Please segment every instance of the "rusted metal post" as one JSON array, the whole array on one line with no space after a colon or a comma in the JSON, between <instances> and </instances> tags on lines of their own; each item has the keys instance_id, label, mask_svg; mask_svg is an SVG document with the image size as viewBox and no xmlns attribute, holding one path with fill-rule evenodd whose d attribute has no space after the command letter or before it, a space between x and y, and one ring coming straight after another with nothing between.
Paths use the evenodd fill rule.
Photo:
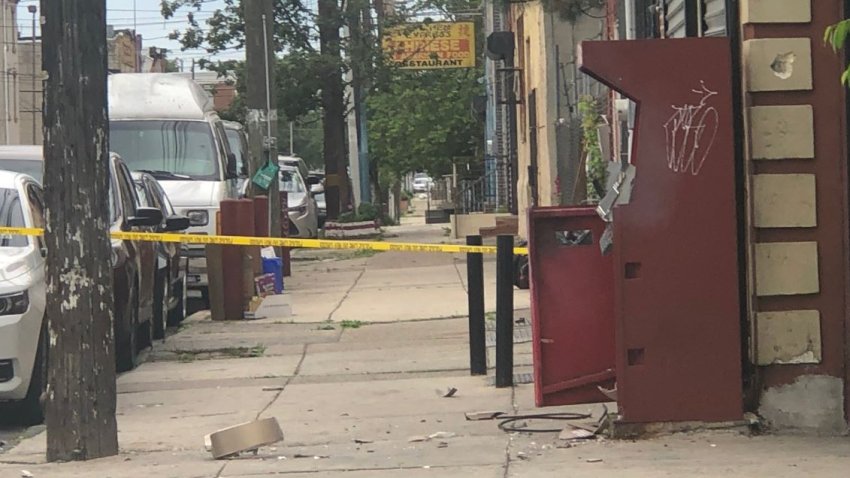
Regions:
<instances>
[{"instance_id":1,"label":"rusted metal post","mask_svg":"<svg viewBox=\"0 0 850 478\"><path fill-rule=\"evenodd\" d=\"M225 320L244 320L244 276L243 249L238 246L224 246L222 254L224 312ZM254 233L254 219L253 202L247 199L242 200L225 200L221 202L221 229L223 235L248 236Z\"/></svg>"}]
</instances>

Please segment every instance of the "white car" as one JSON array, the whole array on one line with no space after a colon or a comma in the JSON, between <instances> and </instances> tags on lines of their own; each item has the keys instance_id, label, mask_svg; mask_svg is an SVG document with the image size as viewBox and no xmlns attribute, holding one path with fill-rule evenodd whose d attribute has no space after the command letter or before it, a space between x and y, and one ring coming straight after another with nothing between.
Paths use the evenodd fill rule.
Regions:
<instances>
[{"instance_id":1,"label":"white car","mask_svg":"<svg viewBox=\"0 0 850 478\"><path fill-rule=\"evenodd\" d=\"M413 188L415 193L424 193L429 191L433 182L431 178L427 176L421 175L417 175L414 179L413 184Z\"/></svg>"},{"instance_id":2,"label":"white car","mask_svg":"<svg viewBox=\"0 0 850 478\"><path fill-rule=\"evenodd\" d=\"M21 420L30 424L42 421L40 397L47 382L47 323L44 319L46 295L45 270L45 250L41 238L15 235L0 235L0 408L0 414L12 413ZM0 226L44 228L43 192L41 187L31 176L0 170Z\"/></svg>"},{"instance_id":3,"label":"white car","mask_svg":"<svg viewBox=\"0 0 850 478\"><path fill-rule=\"evenodd\" d=\"M310 238L318 237L319 222L318 215L318 207L314 195L323 191L316 185L309 192L302 176L296 167L280 164L280 191L285 191L287 195L290 224L289 229L289 237Z\"/></svg>"}]
</instances>

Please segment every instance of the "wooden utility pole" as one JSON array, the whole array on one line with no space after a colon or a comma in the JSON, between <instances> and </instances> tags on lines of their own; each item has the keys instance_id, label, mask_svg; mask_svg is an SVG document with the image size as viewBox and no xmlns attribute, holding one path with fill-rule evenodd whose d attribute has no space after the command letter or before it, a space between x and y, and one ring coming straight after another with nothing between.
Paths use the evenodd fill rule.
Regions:
<instances>
[{"instance_id":1,"label":"wooden utility pole","mask_svg":"<svg viewBox=\"0 0 850 478\"><path fill-rule=\"evenodd\" d=\"M251 0L243 3L244 7L246 50L246 102L248 110L247 125L250 145L252 166L249 170L249 181L258 170L270 160L277 162L277 116L275 77L276 58L274 48L274 2L270 0ZM271 237L279 237L281 229L281 211L279 181L276 176L268 190L270 219ZM267 194L251 183L248 195Z\"/></svg>"},{"instance_id":2,"label":"wooden utility pole","mask_svg":"<svg viewBox=\"0 0 850 478\"><path fill-rule=\"evenodd\" d=\"M327 215L330 220L337 219L341 213L350 209L350 191L345 148L345 106L341 64L340 28L342 23L342 15L337 0L318 0L318 22L320 37L320 49L327 69L322 76L321 99L323 110L323 156L325 164Z\"/></svg>"},{"instance_id":3,"label":"wooden utility pole","mask_svg":"<svg viewBox=\"0 0 850 478\"><path fill-rule=\"evenodd\" d=\"M113 293L109 209L109 184L107 92L106 0L40 0L44 19L42 38L43 68L47 74L43 112L46 204L47 292L46 316L49 326L48 386L45 394L47 437L47 457L49 461L86 460L118 454L116 417L116 379L113 331Z\"/></svg>"}]
</instances>

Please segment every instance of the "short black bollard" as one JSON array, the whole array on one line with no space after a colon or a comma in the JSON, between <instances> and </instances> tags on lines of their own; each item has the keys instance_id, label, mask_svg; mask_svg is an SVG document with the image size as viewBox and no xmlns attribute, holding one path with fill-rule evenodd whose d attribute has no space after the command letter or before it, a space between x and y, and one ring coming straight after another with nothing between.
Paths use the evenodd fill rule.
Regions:
<instances>
[{"instance_id":1,"label":"short black bollard","mask_svg":"<svg viewBox=\"0 0 850 478\"><path fill-rule=\"evenodd\" d=\"M486 350L485 312L483 273L483 257L481 253L467 253L469 332L470 360L470 375L487 375ZM471 235L466 237L466 244L472 246L482 246L482 239L480 235Z\"/></svg>"},{"instance_id":2,"label":"short black bollard","mask_svg":"<svg viewBox=\"0 0 850 478\"><path fill-rule=\"evenodd\" d=\"M513 306L513 258L514 238L510 235L499 235L497 239L497 273L496 302L497 306L496 319L496 372L495 383L497 388L513 386L513 317L514 313Z\"/></svg>"}]
</instances>

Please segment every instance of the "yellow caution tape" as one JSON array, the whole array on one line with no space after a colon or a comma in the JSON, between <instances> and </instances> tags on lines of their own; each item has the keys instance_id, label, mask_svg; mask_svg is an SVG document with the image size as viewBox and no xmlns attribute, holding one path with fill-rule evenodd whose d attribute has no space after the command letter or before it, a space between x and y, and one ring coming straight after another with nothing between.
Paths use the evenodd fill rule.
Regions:
<instances>
[{"instance_id":1,"label":"yellow caution tape","mask_svg":"<svg viewBox=\"0 0 850 478\"><path fill-rule=\"evenodd\" d=\"M362 250L416 252L453 253L468 253L495 254L498 248L491 246L473 246L450 244L433 244L363 241L330 240L318 239L283 238L236 236L162 233L148 233L119 231L111 233L111 237L116 239L152 242L162 242L196 244L208 244L242 246L277 247L327 249L357 249ZM29 228L0 227L0 235L15 235L38 236L43 235L43 229ZM517 247L513 249L515 255L528 255L528 248Z\"/></svg>"}]
</instances>

